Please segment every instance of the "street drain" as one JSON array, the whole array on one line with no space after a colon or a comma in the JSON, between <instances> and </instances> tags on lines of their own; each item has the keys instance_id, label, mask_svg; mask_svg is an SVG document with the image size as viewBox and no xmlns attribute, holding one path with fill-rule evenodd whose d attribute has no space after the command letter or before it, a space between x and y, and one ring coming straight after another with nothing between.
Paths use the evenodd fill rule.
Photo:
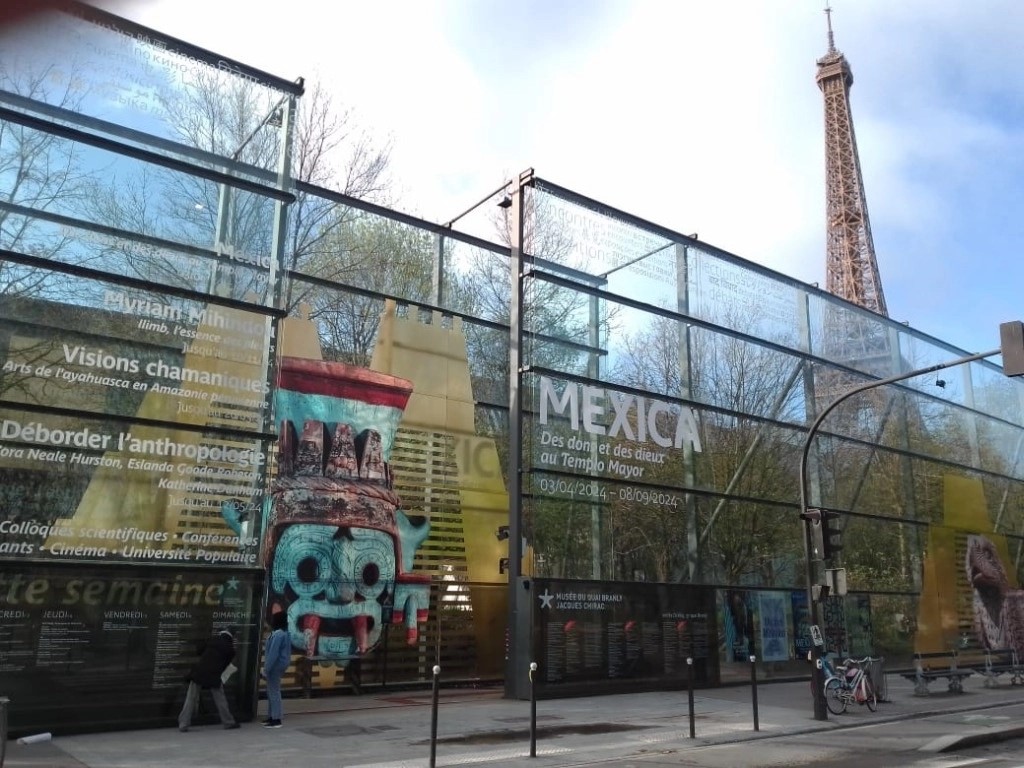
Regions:
<instances>
[{"instance_id":1,"label":"street drain","mask_svg":"<svg viewBox=\"0 0 1024 768\"><path fill-rule=\"evenodd\" d=\"M558 737L564 735L590 735L642 730L654 727L647 725L634 725L611 723L590 723L588 724L572 724L538 727L537 732L538 738ZM529 739L529 730L520 729L482 732L464 735L438 738L437 744L464 744L475 745L498 744ZM429 744L429 739L413 743L417 745Z\"/></svg>"}]
</instances>

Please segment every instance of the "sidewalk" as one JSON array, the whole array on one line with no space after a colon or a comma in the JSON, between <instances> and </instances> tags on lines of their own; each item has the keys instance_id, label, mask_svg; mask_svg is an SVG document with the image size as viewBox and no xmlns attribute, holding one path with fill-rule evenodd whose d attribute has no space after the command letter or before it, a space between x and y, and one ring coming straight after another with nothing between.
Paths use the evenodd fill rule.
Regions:
<instances>
[{"instance_id":1,"label":"sidewalk","mask_svg":"<svg viewBox=\"0 0 1024 768\"><path fill-rule=\"evenodd\" d=\"M932 696L914 696L912 683L890 673L887 678L889 702L881 702L875 714L860 706L826 721L814 721L808 681L759 684L759 731L754 731L750 685L696 691L694 698L694 739L690 739L687 691L548 700L537 702L536 760L529 757L530 702L503 699L500 689L442 689L437 718L436 765L549 766L577 765L667 749L683 750L698 745L749 740L954 713L965 713L1024 703L1024 688L1007 684L985 689L979 677L967 679L963 695L950 694L936 684ZM189 768L196 766L267 768L299 764L304 768L425 768L429 765L432 710L430 689L285 700L285 728L268 730L255 723L245 723L240 730L227 731L216 725L195 727L185 734L173 728L59 737L50 742L30 745L8 744L5 768ZM1023 730L1001 718L967 715L942 726L946 742L954 747L964 739L992 741ZM935 730L919 729L920 748L935 740ZM261 720L266 702L260 702Z\"/></svg>"}]
</instances>

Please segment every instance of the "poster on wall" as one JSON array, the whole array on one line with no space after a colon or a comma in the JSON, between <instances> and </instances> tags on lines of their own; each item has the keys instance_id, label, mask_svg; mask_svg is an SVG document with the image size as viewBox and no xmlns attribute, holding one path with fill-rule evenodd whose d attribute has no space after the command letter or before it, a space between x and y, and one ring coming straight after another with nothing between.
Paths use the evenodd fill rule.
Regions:
<instances>
[{"instance_id":1,"label":"poster on wall","mask_svg":"<svg viewBox=\"0 0 1024 768\"><path fill-rule=\"evenodd\" d=\"M316 665L313 686L326 690L356 679L359 669L393 679L424 680L421 649L443 631L446 675L493 678L503 673L505 624L508 616L506 578L497 566L509 547L493 534L508 521L508 500L496 441L479 431L463 321L407 304L385 301L372 358L365 368L323 358L319 340L330 337L331 324L321 316L319 325L300 315L283 321L274 398L278 446L278 473L268 488L263 541L268 580L267 612L286 612L294 653L327 661Z\"/></svg>"},{"instance_id":2,"label":"poster on wall","mask_svg":"<svg viewBox=\"0 0 1024 768\"><path fill-rule=\"evenodd\" d=\"M846 602L844 597L830 595L821 603L821 610L822 632L824 640L824 652L829 653L834 653L844 658L850 654L849 636L847 632L846 613Z\"/></svg>"},{"instance_id":3,"label":"poster on wall","mask_svg":"<svg viewBox=\"0 0 1024 768\"><path fill-rule=\"evenodd\" d=\"M431 531L428 517L406 513L395 491L390 462L396 431L412 390L411 381L340 363L286 357L282 360L277 403L281 431L278 455L279 474L271 488L265 548L269 582L267 613L284 613L293 652L344 666L378 648L388 622L402 626L408 646L416 646L429 608L431 575L412 572L415 555Z\"/></svg>"},{"instance_id":4,"label":"poster on wall","mask_svg":"<svg viewBox=\"0 0 1024 768\"><path fill-rule=\"evenodd\" d=\"M695 685L717 685L718 675L713 589L692 586L536 579L533 584L534 657L541 659L539 673L540 691L555 696L589 691L638 690L683 686L689 672L687 659L691 659Z\"/></svg>"},{"instance_id":5,"label":"poster on wall","mask_svg":"<svg viewBox=\"0 0 1024 768\"><path fill-rule=\"evenodd\" d=\"M262 478L268 455L261 440L227 442L210 433L161 430L108 419L54 416L0 408L0 477L5 502L0 509L0 556L9 559L38 559L236 567L258 567L257 541Z\"/></svg>"},{"instance_id":6,"label":"poster on wall","mask_svg":"<svg viewBox=\"0 0 1024 768\"><path fill-rule=\"evenodd\" d=\"M268 361L274 350L271 320L263 314L82 279L75 298L94 301L93 306L75 306L21 297L0 309L4 330L0 338L0 389L6 404L0 411L0 480L5 502L0 508L0 556L10 558L257 567L258 514L269 455L267 434L263 432L269 410Z\"/></svg>"},{"instance_id":7,"label":"poster on wall","mask_svg":"<svg viewBox=\"0 0 1024 768\"><path fill-rule=\"evenodd\" d=\"M849 643L849 651L852 657L862 657L872 655L874 648L870 595L846 595L846 604L847 635Z\"/></svg>"},{"instance_id":8,"label":"poster on wall","mask_svg":"<svg viewBox=\"0 0 1024 768\"><path fill-rule=\"evenodd\" d=\"M226 628L235 636L237 673L228 681L226 693L235 713L251 713L260 629L259 604L263 579L253 572L149 567L2 563L0 567L0 672L4 694L13 701L9 714L11 732L49 731L57 734L111 727L171 725L184 701L184 676L196 658L197 643Z\"/></svg>"},{"instance_id":9,"label":"poster on wall","mask_svg":"<svg viewBox=\"0 0 1024 768\"><path fill-rule=\"evenodd\" d=\"M724 591L722 609L722 640L723 660L727 662L740 662L749 663L749 657L754 651L755 636L754 631L754 618L753 595L749 590L730 589Z\"/></svg>"}]
</instances>

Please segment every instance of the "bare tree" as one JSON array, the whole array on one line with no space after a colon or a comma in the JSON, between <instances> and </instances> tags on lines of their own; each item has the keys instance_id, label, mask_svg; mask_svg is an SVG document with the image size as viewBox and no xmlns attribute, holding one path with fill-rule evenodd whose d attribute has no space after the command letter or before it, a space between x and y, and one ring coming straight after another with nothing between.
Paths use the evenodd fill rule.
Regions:
<instances>
[{"instance_id":1,"label":"bare tree","mask_svg":"<svg viewBox=\"0 0 1024 768\"><path fill-rule=\"evenodd\" d=\"M0 121L0 248L44 259L82 264L90 261L90 253L78 247L67 230L40 219L33 213L48 211L70 215L80 207L85 196L87 173L82 167L81 149L72 142L50 133L9 121ZM37 335L36 324L54 323L58 327L59 300L69 292L70 279L59 272L24 265L5 259L0 264L0 315L7 320L3 344L9 351L8 363L16 361L29 369L52 358L54 343L46 334ZM0 62L0 88L21 97L42 100L70 109L76 106L78 99L67 82L51 77L52 67L38 72L17 69ZM0 375L0 391L30 401L39 401L45 396L26 369L13 370L8 366Z\"/></svg>"},{"instance_id":2,"label":"bare tree","mask_svg":"<svg viewBox=\"0 0 1024 768\"><path fill-rule=\"evenodd\" d=\"M414 303L427 301L432 287L430 266L433 258L433 241L429 234L388 219L364 216L335 229L324 240L326 253L321 257L346 273L348 286ZM301 279L296 291L310 307L310 318L316 320L325 357L364 367L369 364L376 341L383 308L382 299L340 286L336 288L302 284Z\"/></svg>"},{"instance_id":3,"label":"bare tree","mask_svg":"<svg viewBox=\"0 0 1024 768\"><path fill-rule=\"evenodd\" d=\"M352 110L338 109L330 93L315 83L299 101L296 119L289 136L282 135L289 97L214 69L201 69L188 80L164 87L158 94L160 106L180 144L200 151L196 161L222 171L274 186L285 143L292 140L291 175L299 184L294 190L295 201L288 206L285 251L286 267L329 279L342 279L356 268L352 264L332 259L331 234L364 215L315 193L309 186L319 186L354 197L386 203L390 191L389 144L378 145L370 134L359 126ZM209 249L232 253L232 293L238 298L265 288L265 272L256 266L271 253L275 215L273 199L196 176L139 166L113 184L96 182L90 194L91 214L103 223ZM116 255L118 244L108 243L106 253L126 260L130 269L148 279L205 290L211 286L194 284L201 270L187 268L188 256L179 253L170 258L154 259L152 253L138 247ZM305 299L291 292L286 298L291 309Z\"/></svg>"}]
</instances>

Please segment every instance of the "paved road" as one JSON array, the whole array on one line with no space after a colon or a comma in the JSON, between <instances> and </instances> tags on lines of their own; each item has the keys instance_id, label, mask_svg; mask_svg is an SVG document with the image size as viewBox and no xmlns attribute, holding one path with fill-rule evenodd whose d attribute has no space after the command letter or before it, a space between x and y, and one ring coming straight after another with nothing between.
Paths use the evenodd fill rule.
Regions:
<instances>
[{"instance_id":1,"label":"paved road","mask_svg":"<svg viewBox=\"0 0 1024 768\"><path fill-rule=\"evenodd\" d=\"M488 768L558 768L562 766L719 766L830 765L887 766L914 765L931 768L967 765L953 760L957 753L917 752L917 748L955 736L999 737L1024 721L1024 687L986 688L972 679L961 696L937 689L931 697L914 696L912 683L890 675L889 698L874 714L861 707L824 722L814 720L807 682L777 682L759 687L759 731L754 732L749 686L697 691L694 711L695 739L689 738L686 692L664 692L538 701L536 758L529 757L529 702L505 699L494 689L455 689L443 691L438 713L435 766L484 765ZM66 736L59 733L52 742L28 746L10 745L5 768L283 768L429 768L432 699L430 691L398 691L388 689L362 695L285 701L285 728L270 731L248 722L239 730L227 731L214 724L179 733L171 721L160 729Z\"/></svg>"},{"instance_id":2,"label":"paved road","mask_svg":"<svg viewBox=\"0 0 1024 768\"><path fill-rule=\"evenodd\" d=\"M1024 722L1024 706L1017 705L984 711L949 713L917 719L858 724L852 727L822 732L779 736L753 742L716 744L676 749L667 749L655 754L599 763L602 768L768 768L786 766L814 766L818 768L997 768L1024 768L1024 736L941 752L951 734L986 726L997 727Z\"/></svg>"}]
</instances>

